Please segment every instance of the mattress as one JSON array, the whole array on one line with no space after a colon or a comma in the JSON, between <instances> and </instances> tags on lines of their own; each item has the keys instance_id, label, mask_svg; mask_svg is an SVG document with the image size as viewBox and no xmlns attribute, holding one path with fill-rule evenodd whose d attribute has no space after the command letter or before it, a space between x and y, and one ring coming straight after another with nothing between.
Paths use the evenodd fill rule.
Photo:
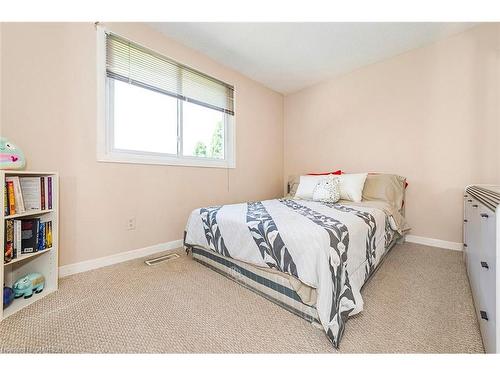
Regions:
<instances>
[{"instance_id":1,"label":"mattress","mask_svg":"<svg viewBox=\"0 0 500 375\"><path fill-rule=\"evenodd\" d=\"M288 283L304 305L309 306L314 305L318 318L332 344L337 347L342 336L347 318L362 310L363 302L360 292L362 286L371 275L395 237L389 216L383 209L375 207L282 199L207 207L193 211L187 223L185 243L189 247L208 250L225 258L249 264L256 268L269 269L288 275ZM315 297L311 293L309 302L300 298L302 284L316 290ZM300 282L292 287L294 278ZM313 318L317 316L308 313ZM211 262L217 261L212 257Z\"/></svg>"}]
</instances>

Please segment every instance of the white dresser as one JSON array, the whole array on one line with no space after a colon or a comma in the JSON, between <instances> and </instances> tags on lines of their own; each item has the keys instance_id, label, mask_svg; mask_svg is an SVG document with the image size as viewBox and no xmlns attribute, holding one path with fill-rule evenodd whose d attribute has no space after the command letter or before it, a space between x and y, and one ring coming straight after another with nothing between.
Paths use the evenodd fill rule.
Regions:
<instances>
[{"instance_id":1,"label":"white dresser","mask_svg":"<svg viewBox=\"0 0 500 375\"><path fill-rule=\"evenodd\" d=\"M500 186L486 185L471 185L466 188L464 196L464 254L468 275L485 350L488 353L500 353L500 307L496 301L500 301L500 277L498 273L500 269Z\"/></svg>"}]
</instances>

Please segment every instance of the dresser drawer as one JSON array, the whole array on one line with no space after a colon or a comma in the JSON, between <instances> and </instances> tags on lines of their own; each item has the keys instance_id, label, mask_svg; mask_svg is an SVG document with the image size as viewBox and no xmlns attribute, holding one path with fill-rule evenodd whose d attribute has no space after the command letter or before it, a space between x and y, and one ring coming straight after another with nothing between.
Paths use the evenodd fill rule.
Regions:
<instances>
[{"instance_id":1,"label":"dresser drawer","mask_svg":"<svg viewBox=\"0 0 500 375\"><path fill-rule=\"evenodd\" d=\"M476 295L479 296L478 301L475 303L484 345L486 353L496 353L496 347L495 343L496 339L496 294L495 277L495 268L491 267L488 269L481 267L479 285L479 289Z\"/></svg>"},{"instance_id":2,"label":"dresser drawer","mask_svg":"<svg viewBox=\"0 0 500 375\"><path fill-rule=\"evenodd\" d=\"M470 209L471 211L470 205L472 201L469 195L464 195L463 212L464 210L463 231L463 252L464 260L467 265L468 253L468 247L470 242L471 234L471 226L469 222L470 216Z\"/></svg>"},{"instance_id":3,"label":"dresser drawer","mask_svg":"<svg viewBox=\"0 0 500 375\"><path fill-rule=\"evenodd\" d=\"M481 219L481 244L480 259L481 269L480 286L482 294L481 298L483 311L486 312L488 320L480 318L480 325L483 336L483 341L486 352L492 353L496 353L496 293L497 283L496 276L497 272L496 257L496 217L495 213L480 203L479 212Z\"/></svg>"},{"instance_id":4,"label":"dresser drawer","mask_svg":"<svg viewBox=\"0 0 500 375\"><path fill-rule=\"evenodd\" d=\"M470 203L467 222L470 226L467 264L467 268L472 291L474 298L475 307L486 353L494 353L496 350L496 233L496 220L495 213L490 210L482 204L474 200Z\"/></svg>"},{"instance_id":5,"label":"dresser drawer","mask_svg":"<svg viewBox=\"0 0 500 375\"><path fill-rule=\"evenodd\" d=\"M479 288L479 283L480 267L478 266L480 263L482 242L481 239L481 226L480 205L478 201L469 196L465 198L464 207L464 248L467 270L473 294L475 295Z\"/></svg>"},{"instance_id":6,"label":"dresser drawer","mask_svg":"<svg viewBox=\"0 0 500 375\"><path fill-rule=\"evenodd\" d=\"M482 256L489 258L490 262L494 260L496 256L496 214L481 203L478 203L478 207L476 211L476 215L479 215L479 226L480 240L481 250Z\"/></svg>"},{"instance_id":7,"label":"dresser drawer","mask_svg":"<svg viewBox=\"0 0 500 375\"><path fill-rule=\"evenodd\" d=\"M497 256L500 252L498 239L500 196L500 187L483 185L484 186L472 185L466 188L464 199L464 245L464 255L467 267L467 271L474 300L474 305L478 319L484 346L486 353L495 353L500 351L500 331L497 322L500 311L498 311L496 298L499 291L497 285L499 281Z\"/></svg>"}]
</instances>

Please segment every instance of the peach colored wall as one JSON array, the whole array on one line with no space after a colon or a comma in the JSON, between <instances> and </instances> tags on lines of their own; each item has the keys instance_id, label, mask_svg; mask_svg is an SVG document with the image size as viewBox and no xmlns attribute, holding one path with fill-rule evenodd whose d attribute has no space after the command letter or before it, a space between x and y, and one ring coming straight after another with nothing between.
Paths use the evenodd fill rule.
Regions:
<instances>
[{"instance_id":1,"label":"peach colored wall","mask_svg":"<svg viewBox=\"0 0 500 375\"><path fill-rule=\"evenodd\" d=\"M409 52L322 83L285 97L285 180L291 175L312 171L322 171L340 168L348 172L375 171L394 173L406 176L410 183L407 193L407 218L413 229L411 234L462 243L462 195L465 185L473 183L500 183L500 121L499 112L500 28L498 23L479 26L435 44Z\"/></svg>"},{"instance_id":2,"label":"peach colored wall","mask_svg":"<svg viewBox=\"0 0 500 375\"><path fill-rule=\"evenodd\" d=\"M173 41L143 24L124 23L107 25L111 29L181 62L235 85L236 94L236 169L225 169L105 163L96 161L96 36L94 25L90 23L29 23L25 24L4 24L2 35L2 134L16 142L25 152L30 170L54 170L60 173L61 202L60 225L60 264L64 265L182 238L185 222L191 210L200 206L277 197L281 194L283 183L283 96L217 63L205 56ZM136 216L137 228L134 232L125 230L128 216ZM259 143L254 143L258 134Z\"/></svg>"}]
</instances>

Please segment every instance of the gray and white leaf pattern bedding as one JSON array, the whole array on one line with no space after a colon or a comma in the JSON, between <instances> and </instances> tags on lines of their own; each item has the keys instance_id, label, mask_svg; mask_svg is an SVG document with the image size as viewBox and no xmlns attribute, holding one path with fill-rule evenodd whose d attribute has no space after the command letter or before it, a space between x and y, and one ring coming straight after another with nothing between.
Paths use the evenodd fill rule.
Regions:
<instances>
[{"instance_id":1,"label":"gray and white leaf pattern bedding","mask_svg":"<svg viewBox=\"0 0 500 375\"><path fill-rule=\"evenodd\" d=\"M279 233L273 220L261 202L248 202L247 223L248 227L261 253L262 258L270 268L275 268L280 271L287 273L298 278L297 269L295 264Z\"/></svg>"},{"instance_id":2,"label":"gray and white leaf pattern bedding","mask_svg":"<svg viewBox=\"0 0 500 375\"><path fill-rule=\"evenodd\" d=\"M363 307L360 289L380 261L390 240L394 237L394 232L388 224L389 220L387 214L380 208L288 199L273 200L220 206L197 209L192 212L187 223L185 244L202 247L232 258L258 266L272 268L289 274L317 290L316 307L320 320L327 335L335 347L339 345L348 317L361 311Z\"/></svg>"},{"instance_id":3,"label":"gray and white leaf pattern bedding","mask_svg":"<svg viewBox=\"0 0 500 375\"><path fill-rule=\"evenodd\" d=\"M323 203L329 205L329 207L345 212L351 212L363 220L368 227L368 231L366 239L366 259L367 261L365 266L366 270L365 277L365 281L370 276L374 269L374 262L376 257L375 248L375 233L377 228L375 218L369 212L361 211L357 209L338 204L334 204Z\"/></svg>"},{"instance_id":4,"label":"gray and white leaf pattern bedding","mask_svg":"<svg viewBox=\"0 0 500 375\"><path fill-rule=\"evenodd\" d=\"M226 256L231 257L225 245L224 240L220 233L220 232L216 218L217 213L222 206L214 206L216 207L200 208L200 216L202 220L206 239L207 243L209 249Z\"/></svg>"}]
</instances>

